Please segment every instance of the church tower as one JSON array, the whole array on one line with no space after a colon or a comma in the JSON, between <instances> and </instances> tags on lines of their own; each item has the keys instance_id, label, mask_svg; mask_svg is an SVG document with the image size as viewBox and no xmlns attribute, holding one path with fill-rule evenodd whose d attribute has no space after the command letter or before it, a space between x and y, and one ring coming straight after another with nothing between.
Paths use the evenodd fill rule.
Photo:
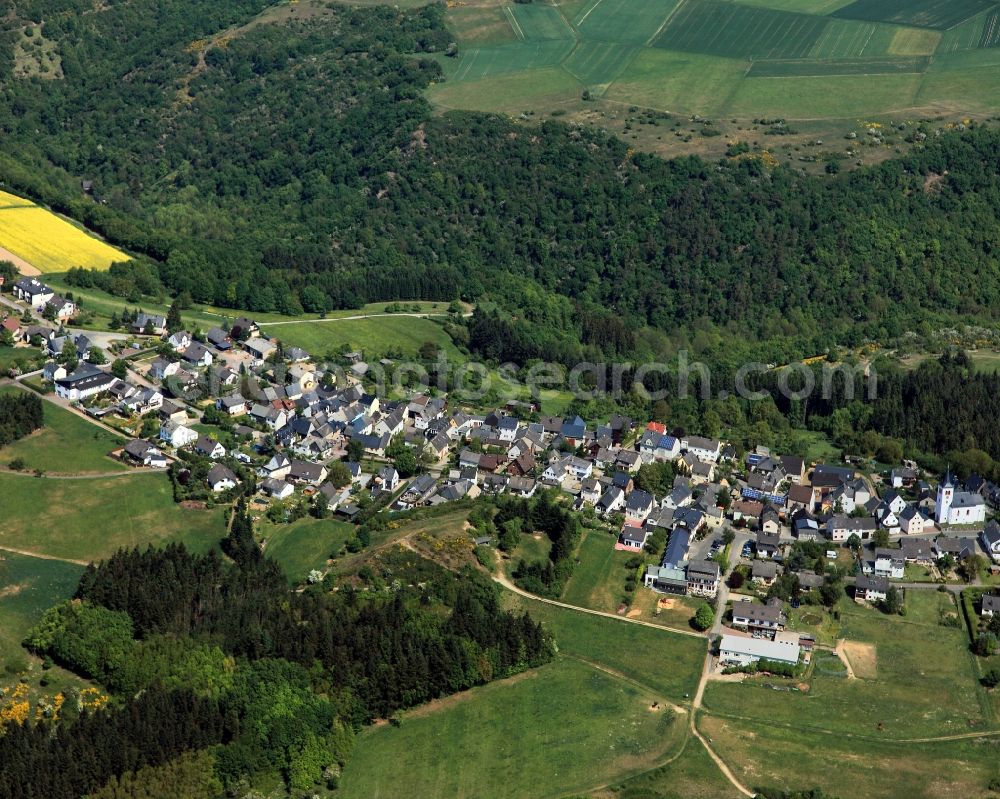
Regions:
<instances>
[{"instance_id":1,"label":"church tower","mask_svg":"<svg viewBox=\"0 0 1000 799\"><path fill-rule=\"evenodd\" d=\"M935 516L937 523L947 522L949 512L954 496L954 484L951 477L949 469L944 480L939 484L936 497Z\"/></svg>"}]
</instances>

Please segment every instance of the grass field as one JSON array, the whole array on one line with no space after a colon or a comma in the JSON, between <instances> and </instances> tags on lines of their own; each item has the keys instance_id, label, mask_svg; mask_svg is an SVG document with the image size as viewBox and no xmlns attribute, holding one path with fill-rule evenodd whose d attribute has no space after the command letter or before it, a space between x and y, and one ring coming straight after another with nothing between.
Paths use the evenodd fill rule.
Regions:
<instances>
[{"instance_id":1,"label":"grass field","mask_svg":"<svg viewBox=\"0 0 1000 799\"><path fill-rule=\"evenodd\" d=\"M47 608L71 597L74 593L83 567L73 564L2 552L0 556L0 661L4 668L0 675L0 688L9 688L15 683L22 680L30 687L26 698L32 703L44 696L50 701L53 696L69 686L83 686L84 682L70 672L55 666L43 672L40 659L30 655L21 646L21 641ZM40 684L43 675L47 685Z\"/></svg>"},{"instance_id":2,"label":"grass field","mask_svg":"<svg viewBox=\"0 0 1000 799\"><path fill-rule=\"evenodd\" d=\"M18 367L22 372L26 371L26 367L40 360L44 360L44 356L40 350L30 347L9 347L0 345L0 375L5 376L12 367Z\"/></svg>"},{"instance_id":3,"label":"grass field","mask_svg":"<svg viewBox=\"0 0 1000 799\"><path fill-rule=\"evenodd\" d=\"M107 557L119 548L182 541L192 550L204 552L214 547L225 534L225 507L206 510L184 508L174 503L169 478L162 473L127 475L119 477L71 479L43 479L9 474L0 475L0 546L63 559L86 561Z\"/></svg>"},{"instance_id":4,"label":"grass field","mask_svg":"<svg viewBox=\"0 0 1000 799\"><path fill-rule=\"evenodd\" d=\"M594 85L610 83L620 75L639 52L639 48L606 42L581 42L566 59L563 67L583 83Z\"/></svg>"},{"instance_id":5,"label":"grass field","mask_svg":"<svg viewBox=\"0 0 1000 799\"><path fill-rule=\"evenodd\" d=\"M0 246L25 260L43 273L62 272L75 266L106 270L112 262L129 260L129 256L52 213L25 200L3 192L0 196Z\"/></svg>"},{"instance_id":6,"label":"grass field","mask_svg":"<svg viewBox=\"0 0 1000 799\"><path fill-rule=\"evenodd\" d=\"M386 354L414 356L425 342L432 342L445 351L450 358L459 359L461 355L441 325L430 319L399 315L365 319L350 319L321 322L299 322L275 325L262 324L262 331L272 337L276 337L286 345L302 347L316 357L324 357L328 354L339 355L346 351L360 350L369 361Z\"/></svg>"},{"instance_id":7,"label":"grass field","mask_svg":"<svg viewBox=\"0 0 1000 799\"><path fill-rule=\"evenodd\" d=\"M745 63L727 58L671 52L650 48L642 51L612 84L604 95L605 99L614 100L624 103L633 102L646 107L669 109L683 108L693 113L712 115L722 112L731 94L742 84L747 68Z\"/></svg>"},{"instance_id":8,"label":"grass field","mask_svg":"<svg viewBox=\"0 0 1000 799\"><path fill-rule=\"evenodd\" d=\"M43 611L49 607L71 597L74 593L83 568L75 564L37 558L0 551L0 649L6 654L19 650L21 641L27 632L39 619Z\"/></svg>"},{"instance_id":9,"label":"grass field","mask_svg":"<svg viewBox=\"0 0 1000 799\"><path fill-rule=\"evenodd\" d=\"M449 11L449 26L456 35L456 39L463 47L504 43L514 41L516 37L508 16L500 6L487 6L483 7L460 7Z\"/></svg>"},{"instance_id":10,"label":"grass field","mask_svg":"<svg viewBox=\"0 0 1000 799\"><path fill-rule=\"evenodd\" d=\"M628 773L649 769L683 744L685 717L666 707L650 710L658 696L573 659L560 659L533 672L456 695L403 715L401 727L379 726L365 732L346 769L338 793L345 798L379 799L398 795L403 777L408 795L423 797L546 797L588 791Z\"/></svg>"},{"instance_id":11,"label":"grass field","mask_svg":"<svg viewBox=\"0 0 1000 799\"><path fill-rule=\"evenodd\" d=\"M507 594L508 604L526 610L552 632L562 654L598 663L662 694L667 699L677 702L692 694L698 681L706 650L706 642L701 639L621 621L586 614Z\"/></svg>"},{"instance_id":12,"label":"grass field","mask_svg":"<svg viewBox=\"0 0 1000 799\"><path fill-rule=\"evenodd\" d=\"M956 609L949 595L930 590L912 590L906 595L907 617L890 617L847 601L841 602L841 638L875 646L875 678L850 680L817 672L810 678L808 692L775 692L766 686L766 680L749 680L743 684L711 682L705 694L705 707L712 712L803 728L868 735L894 739L963 733L990 726L983 689L978 685L964 630L940 625L941 612L954 613Z\"/></svg>"},{"instance_id":13,"label":"grass field","mask_svg":"<svg viewBox=\"0 0 1000 799\"><path fill-rule=\"evenodd\" d=\"M292 582L303 582L311 569L323 569L330 555L337 552L354 535L353 526L347 523L330 519L318 520L311 517L305 517L289 524L275 525L263 520L257 523L258 535L268 541L265 549L266 555L276 560Z\"/></svg>"},{"instance_id":14,"label":"grass field","mask_svg":"<svg viewBox=\"0 0 1000 799\"><path fill-rule=\"evenodd\" d=\"M614 550L615 538L605 531L591 529L584 532L577 554L578 562L561 598L563 602L608 612L615 612L622 600L624 583L628 571L624 565L636 554Z\"/></svg>"},{"instance_id":15,"label":"grass field","mask_svg":"<svg viewBox=\"0 0 1000 799\"><path fill-rule=\"evenodd\" d=\"M872 736L860 739L815 733L803 728L787 729L756 722L701 717L698 724L700 730L711 738L718 753L746 785L757 787L772 786L785 790L799 790L816 787L831 796L877 799L963 799L988 796L987 783L996 776L996 764L1000 749L997 739L979 738L963 741L946 741L924 744L897 744ZM858 707L859 720L868 720L868 709Z\"/></svg>"},{"instance_id":16,"label":"grass field","mask_svg":"<svg viewBox=\"0 0 1000 799\"><path fill-rule=\"evenodd\" d=\"M17 458L23 459L27 471L39 469L52 474L90 474L128 470L126 465L107 456L109 452L124 444L125 440L50 402L43 401L44 427L28 436L0 449L0 463L5 465ZM15 388L2 389L12 393L20 390Z\"/></svg>"}]
</instances>

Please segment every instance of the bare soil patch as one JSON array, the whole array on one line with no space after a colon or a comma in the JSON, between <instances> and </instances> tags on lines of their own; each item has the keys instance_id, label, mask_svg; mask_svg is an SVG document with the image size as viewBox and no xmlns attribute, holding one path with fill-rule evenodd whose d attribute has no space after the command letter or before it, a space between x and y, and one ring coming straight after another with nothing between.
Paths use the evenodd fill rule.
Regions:
<instances>
[{"instance_id":1,"label":"bare soil patch","mask_svg":"<svg viewBox=\"0 0 1000 799\"><path fill-rule=\"evenodd\" d=\"M32 265L22 258L4 248L0 247L0 260L4 260L9 261L14 264L22 275L29 276L37 276L41 274L40 270Z\"/></svg>"},{"instance_id":2,"label":"bare soil patch","mask_svg":"<svg viewBox=\"0 0 1000 799\"><path fill-rule=\"evenodd\" d=\"M863 679L875 679L877 675L877 653L875 644L844 640L842 646L844 652L856 677Z\"/></svg>"}]
</instances>

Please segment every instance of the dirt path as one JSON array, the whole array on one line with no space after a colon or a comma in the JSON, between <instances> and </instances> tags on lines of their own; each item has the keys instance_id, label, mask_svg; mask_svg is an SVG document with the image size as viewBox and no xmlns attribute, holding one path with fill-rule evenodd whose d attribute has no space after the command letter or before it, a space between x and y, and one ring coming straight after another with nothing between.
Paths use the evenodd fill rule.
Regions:
<instances>
[{"instance_id":1,"label":"dirt path","mask_svg":"<svg viewBox=\"0 0 1000 799\"><path fill-rule=\"evenodd\" d=\"M32 265L22 258L4 248L0 247L0 260L4 260L12 262L18 269L21 274L27 276L37 276L41 274L40 270Z\"/></svg>"},{"instance_id":2,"label":"dirt path","mask_svg":"<svg viewBox=\"0 0 1000 799\"><path fill-rule=\"evenodd\" d=\"M35 552L19 549L4 546L0 546L0 552L8 552L14 554L31 557L39 559L63 562L83 566L89 565L89 561L78 560L43 554Z\"/></svg>"},{"instance_id":3,"label":"dirt path","mask_svg":"<svg viewBox=\"0 0 1000 799\"><path fill-rule=\"evenodd\" d=\"M835 648L833 650L844 665L846 669L847 678L851 680L856 679L855 673L847 655L844 645L845 639L842 638L837 640Z\"/></svg>"},{"instance_id":4,"label":"dirt path","mask_svg":"<svg viewBox=\"0 0 1000 799\"><path fill-rule=\"evenodd\" d=\"M625 623L636 624L650 628L703 639L705 638L704 634L689 630L652 623L611 613L578 606L538 596L521 589L500 572L495 572L492 576L494 580L505 588L518 595L532 600L562 608L588 614L612 619Z\"/></svg>"},{"instance_id":5,"label":"dirt path","mask_svg":"<svg viewBox=\"0 0 1000 799\"><path fill-rule=\"evenodd\" d=\"M258 324L262 328L295 324L318 324L389 317L436 318L447 318L449 314L439 312L435 313L425 312L401 312L397 313L376 313L334 317L309 319L296 319L271 322L262 322ZM462 313L462 317L471 317L472 313Z\"/></svg>"},{"instance_id":6,"label":"dirt path","mask_svg":"<svg viewBox=\"0 0 1000 799\"><path fill-rule=\"evenodd\" d=\"M1 472L8 475L36 479L63 480L84 480L114 478L119 478L143 474L167 473L167 469L155 468L132 468L134 469L103 472L93 472L76 474L56 473L45 472L40 476L31 471L17 471L10 469L5 469Z\"/></svg>"}]
</instances>

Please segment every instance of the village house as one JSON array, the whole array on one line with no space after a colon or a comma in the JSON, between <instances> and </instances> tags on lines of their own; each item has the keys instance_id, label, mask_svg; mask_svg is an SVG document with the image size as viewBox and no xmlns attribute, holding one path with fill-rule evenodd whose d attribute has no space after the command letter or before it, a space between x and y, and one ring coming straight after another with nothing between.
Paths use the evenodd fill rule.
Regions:
<instances>
[{"instance_id":1,"label":"village house","mask_svg":"<svg viewBox=\"0 0 1000 799\"><path fill-rule=\"evenodd\" d=\"M115 376L87 363L80 363L74 371L62 378L55 380L55 392L60 398L72 401L80 401L100 394L108 390L116 380Z\"/></svg>"},{"instance_id":2,"label":"village house","mask_svg":"<svg viewBox=\"0 0 1000 799\"><path fill-rule=\"evenodd\" d=\"M866 540L871 538L878 526L877 521L872 517L851 517L840 515L834 515L827 522L827 534L831 541L838 542L846 542L852 535L856 535L862 540Z\"/></svg>"},{"instance_id":3,"label":"village house","mask_svg":"<svg viewBox=\"0 0 1000 799\"><path fill-rule=\"evenodd\" d=\"M889 588L888 578L884 576L867 575L862 574L857 576L855 584L854 596L856 601L861 602L878 602L886 599Z\"/></svg>"},{"instance_id":4,"label":"village house","mask_svg":"<svg viewBox=\"0 0 1000 799\"><path fill-rule=\"evenodd\" d=\"M624 524L616 542L615 550L637 551L636 552L642 551L648 537L649 532L647 528L640 522L628 520Z\"/></svg>"},{"instance_id":5,"label":"village house","mask_svg":"<svg viewBox=\"0 0 1000 799\"><path fill-rule=\"evenodd\" d=\"M159 436L161 440L167 442L176 449L179 449L191 445L200 437L196 431L185 425L175 421L168 421L161 424Z\"/></svg>"},{"instance_id":6,"label":"village house","mask_svg":"<svg viewBox=\"0 0 1000 799\"><path fill-rule=\"evenodd\" d=\"M770 559L780 558L781 554L781 547L780 536L776 533L769 533L759 529L756 536L755 543L756 553L759 558Z\"/></svg>"},{"instance_id":7,"label":"village house","mask_svg":"<svg viewBox=\"0 0 1000 799\"><path fill-rule=\"evenodd\" d=\"M612 486L605 490L594 508L599 515L606 516L619 511L625 507L626 501L625 493L620 487Z\"/></svg>"},{"instance_id":8,"label":"village house","mask_svg":"<svg viewBox=\"0 0 1000 799\"><path fill-rule=\"evenodd\" d=\"M733 603L732 614L732 622L734 627L747 629L755 634L764 635L772 638L775 633L784 629L787 619L781 608L780 601L775 604L758 604L747 600ZM760 564L773 566L775 564Z\"/></svg>"},{"instance_id":9,"label":"village house","mask_svg":"<svg viewBox=\"0 0 1000 799\"><path fill-rule=\"evenodd\" d=\"M141 439L135 439L128 442L123 449L124 459L137 466L142 466L150 468L166 468L167 464L166 456L160 449L148 441Z\"/></svg>"},{"instance_id":10,"label":"village house","mask_svg":"<svg viewBox=\"0 0 1000 799\"><path fill-rule=\"evenodd\" d=\"M876 548L874 555L874 561L872 565L872 572L877 576L898 579L902 579L904 575L905 563L905 559L901 550L881 548Z\"/></svg>"},{"instance_id":11,"label":"village house","mask_svg":"<svg viewBox=\"0 0 1000 799\"><path fill-rule=\"evenodd\" d=\"M213 492L218 493L234 488L239 482L238 477L228 468L221 464L214 464L209 470L206 477L206 481L209 487Z\"/></svg>"},{"instance_id":12,"label":"village house","mask_svg":"<svg viewBox=\"0 0 1000 799\"><path fill-rule=\"evenodd\" d=\"M995 520L991 520L984 528L980 535L980 538L984 548L994 562L1000 562L1000 524Z\"/></svg>"},{"instance_id":13,"label":"village house","mask_svg":"<svg viewBox=\"0 0 1000 799\"><path fill-rule=\"evenodd\" d=\"M636 489L631 492L627 499L625 507L625 518L630 521L641 524L648 518L654 507L654 499L652 495L647 492L640 489Z\"/></svg>"},{"instance_id":14,"label":"village house","mask_svg":"<svg viewBox=\"0 0 1000 799\"><path fill-rule=\"evenodd\" d=\"M323 482L328 476L328 471L324 465L307 461L293 460L287 475L288 481L294 484L306 484L317 486Z\"/></svg>"},{"instance_id":15,"label":"village house","mask_svg":"<svg viewBox=\"0 0 1000 799\"><path fill-rule=\"evenodd\" d=\"M754 584L765 587L769 587L776 581L778 574L778 565L772 561L765 561L755 560L751 566L751 579Z\"/></svg>"},{"instance_id":16,"label":"village house","mask_svg":"<svg viewBox=\"0 0 1000 799\"><path fill-rule=\"evenodd\" d=\"M1000 612L1000 596L992 594L985 594L981 597L980 608L980 616L984 618L993 618L994 614Z\"/></svg>"},{"instance_id":17,"label":"village house","mask_svg":"<svg viewBox=\"0 0 1000 799\"><path fill-rule=\"evenodd\" d=\"M797 633L778 633L773 640L732 635L723 635L719 647L719 660L721 665L747 667L762 661L794 665L798 663L800 655L799 637Z\"/></svg>"},{"instance_id":18,"label":"village house","mask_svg":"<svg viewBox=\"0 0 1000 799\"><path fill-rule=\"evenodd\" d=\"M294 487L289 483L277 477L268 477L261 481L260 486L261 491L273 499L279 500L283 500L291 496L294 492Z\"/></svg>"},{"instance_id":19,"label":"village house","mask_svg":"<svg viewBox=\"0 0 1000 799\"><path fill-rule=\"evenodd\" d=\"M159 315L151 315L143 312L139 312L129 326L131 332L137 334L143 334L161 336L166 333L166 320L165 316Z\"/></svg>"},{"instance_id":20,"label":"village house","mask_svg":"<svg viewBox=\"0 0 1000 799\"><path fill-rule=\"evenodd\" d=\"M225 457L226 451L225 447L219 442L210 438L206 435L202 435L197 440L194 447L194 451L198 454L213 460Z\"/></svg>"},{"instance_id":21,"label":"village house","mask_svg":"<svg viewBox=\"0 0 1000 799\"><path fill-rule=\"evenodd\" d=\"M228 333L220 327L212 327L206 334L206 340L216 349L220 351L229 351L232 347L232 342Z\"/></svg>"},{"instance_id":22,"label":"village house","mask_svg":"<svg viewBox=\"0 0 1000 799\"><path fill-rule=\"evenodd\" d=\"M30 305L31 308L37 311L42 309L46 303L55 296L54 290L33 277L26 277L13 284L12 293L18 299Z\"/></svg>"},{"instance_id":23,"label":"village house","mask_svg":"<svg viewBox=\"0 0 1000 799\"><path fill-rule=\"evenodd\" d=\"M722 446L721 442L715 439L711 439L698 436L686 436L681 441L681 450L686 451L699 460L714 463L718 461Z\"/></svg>"},{"instance_id":24,"label":"village house","mask_svg":"<svg viewBox=\"0 0 1000 799\"><path fill-rule=\"evenodd\" d=\"M719 566L716 562L709 560L689 562L686 570L687 586L688 595L714 598L717 594L721 578L721 571Z\"/></svg>"}]
</instances>

